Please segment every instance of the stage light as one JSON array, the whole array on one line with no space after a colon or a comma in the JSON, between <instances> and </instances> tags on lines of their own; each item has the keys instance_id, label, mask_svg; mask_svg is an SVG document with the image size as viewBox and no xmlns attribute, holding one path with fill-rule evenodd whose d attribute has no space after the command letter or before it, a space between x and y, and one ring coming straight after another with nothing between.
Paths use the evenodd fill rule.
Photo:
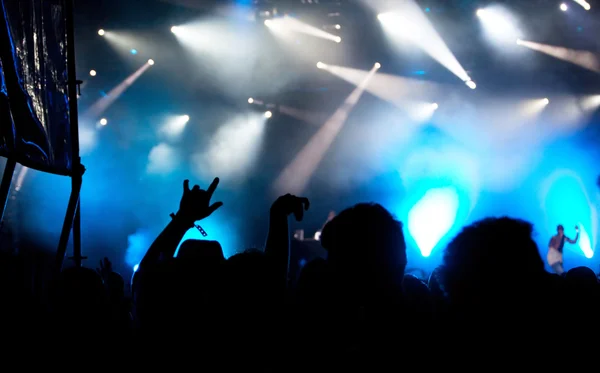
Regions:
<instances>
[{"instance_id":1,"label":"stage light","mask_svg":"<svg viewBox=\"0 0 600 373\"><path fill-rule=\"evenodd\" d=\"M264 25L268 27L272 26L273 22L270 20L268 19L264 21Z\"/></svg>"},{"instance_id":2,"label":"stage light","mask_svg":"<svg viewBox=\"0 0 600 373\"><path fill-rule=\"evenodd\" d=\"M172 25L171 30L172 33L177 35L179 33L180 29L178 26L173 26Z\"/></svg>"},{"instance_id":3,"label":"stage light","mask_svg":"<svg viewBox=\"0 0 600 373\"><path fill-rule=\"evenodd\" d=\"M265 118L269 119L270 118L272 117L272 112L270 111L266 111L264 114Z\"/></svg>"},{"instance_id":4,"label":"stage light","mask_svg":"<svg viewBox=\"0 0 600 373\"><path fill-rule=\"evenodd\" d=\"M341 37L337 36L339 37L337 37L333 40L337 43L341 43L342 40Z\"/></svg>"},{"instance_id":5,"label":"stage light","mask_svg":"<svg viewBox=\"0 0 600 373\"><path fill-rule=\"evenodd\" d=\"M522 45L522 40L521 39L517 39L516 42L517 45Z\"/></svg>"},{"instance_id":6,"label":"stage light","mask_svg":"<svg viewBox=\"0 0 600 373\"><path fill-rule=\"evenodd\" d=\"M479 9L476 11L476 15L479 17L484 17L486 13L484 9Z\"/></svg>"},{"instance_id":7,"label":"stage light","mask_svg":"<svg viewBox=\"0 0 600 373\"><path fill-rule=\"evenodd\" d=\"M471 80L466 81L465 83L468 87L472 89L476 89L476 87L477 87L475 82Z\"/></svg>"},{"instance_id":8,"label":"stage light","mask_svg":"<svg viewBox=\"0 0 600 373\"><path fill-rule=\"evenodd\" d=\"M131 49L130 52L132 55L135 55L139 52L135 49Z\"/></svg>"},{"instance_id":9,"label":"stage light","mask_svg":"<svg viewBox=\"0 0 600 373\"><path fill-rule=\"evenodd\" d=\"M98 35L103 36L105 35L105 30L101 29L98 31Z\"/></svg>"},{"instance_id":10,"label":"stage light","mask_svg":"<svg viewBox=\"0 0 600 373\"><path fill-rule=\"evenodd\" d=\"M591 6L587 1L583 0L573 0L580 5L587 11L589 11L591 8Z\"/></svg>"},{"instance_id":11,"label":"stage light","mask_svg":"<svg viewBox=\"0 0 600 373\"><path fill-rule=\"evenodd\" d=\"M248 101L249 104L253 104L254 103L254 99L253 98L249 98Z\"/></svg>"},{"instance_id":12,"label":"stage light","mask_svg":"<svg viewBox=\"0 0 600 373\"><path fill-rule=\"evenodd\" d=\"M335 29L340 30L341 29L341 25L337 24L333 27L335 27Z\"/></svg>"},{"instance_id":13,"label":"stage light","mask_svg":"<svg viewBox=\"0 0 600 373\"><path fill-rule=\"evenodd\" d=\"M544 98L542 101L544 105L548 105L550 102L550 100L548 98Z\"/></svg>"},{"instance_id":14,"label":"stage light","mask_svg":"<svg viewBox=\"0 0 600 373\"><path fill-rule=\"evenodd\" d=\"M156 64L155 63L153 59L149 59L147 63L152 66L152 65Z\"/></svg>"},{"instance_id":15,"label":"stage light","mask_svg":"<svg viewBox=\"0 0 600 373\"><path fill-rule=\"evenodd\" d=\"M99 124L103 126L107 125L108 122L106 118L102 118L99 123L101 123Z\"/></svg>"},{"instance_id":16,"label":"stage light","mask_svg":"<svg viewBox=\"0 0 600 373\"><path fill-rule=\"evenodd\" d=\"M380 69L381 68L381 64L377 62L377 63L374 64L374 68L376 69Z\"/></svg>"},{"instance_id":17,"label":"stage light","mask_svg":"<svg viewBox=\"0 0 600 373\"><path fill-rule=\"evenodd\" d=\"M97 75L97 72L94 70L90 70L89 74L93 77Z\"/></svg>"},{"instance_id":18,"label":"stage light","mask_svg":"<svg viewBox=\"0 0 600 373\"><path fill-rule=\"evenodd\" d=\"M322 69L324 69L326 66L327 65L321 62L319 62L316 64L317 68Z\"/></svg>"},{"instance_id":19,"label":"stage light","mask_svg":"<svg viewBox=\"0 0 600 373\"><path fill-rule=\"evenodd\" d=\"M436 103L434 103L430 106L432 106L433 110L437 110L439 107L440 106Z\"/></svg>"},{"instance_id":20,"label":"stage light","mask_svg":"<svg viewBox=\"0 0 600 373\"><path fill-rule=\"evenodd\" d=\"M190 116L188 115L183 115L182 117L182 121L185 123L189 122L190 118Z\"/></svg>"},{"instance_id":21,"label":"stage light","mask_svg":"<svg viewBox=\"0 0 600 373\"><path fill-rule=\"evenodd\" d=\"M139 268L139 264L135 264L133 267L133 272L137 272L138 268Z\"/></svg>"},{"instance_id":22,"label":"stage light","mask_svg":"<svg viewBox=\"0 0 600 373\"><path fill-rule=\"evenodd\" d=\"M568 10L568 6L564 3L563 3L561 4L560 5L560 10L564 12Z\"/></svg>"}]
</instances>

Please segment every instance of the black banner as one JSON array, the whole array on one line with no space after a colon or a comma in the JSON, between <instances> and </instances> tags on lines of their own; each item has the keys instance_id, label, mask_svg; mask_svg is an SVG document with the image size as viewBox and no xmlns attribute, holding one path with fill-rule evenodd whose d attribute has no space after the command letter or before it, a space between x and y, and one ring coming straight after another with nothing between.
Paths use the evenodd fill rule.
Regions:
<instances>
[{"instance_id":1,"label":"black banner","mask_svg":"<svg viewBox=\"0 0 600 373\"><path fill-rule=\"evenodd\" d=\"M65 5L63 0L0 0L2 7L0 22L0 155L12 159L28 167L57 174L67 175L71 173L73 160L69 113L67 54L67 35Z\"/></svg>"}]
</instances>

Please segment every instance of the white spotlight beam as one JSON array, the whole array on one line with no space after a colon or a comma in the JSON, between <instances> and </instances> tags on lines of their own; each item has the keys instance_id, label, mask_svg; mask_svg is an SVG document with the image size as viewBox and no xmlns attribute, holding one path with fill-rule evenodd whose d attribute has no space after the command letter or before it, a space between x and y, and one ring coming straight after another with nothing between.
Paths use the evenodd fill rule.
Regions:
<instances>
[{"instance_id":1,"label":"white spotlight beam","mask_svg":"<svg viewBox=\"0 0 600 373\"><path fill-rule=\"evenodd\" d=\"M285 192L290 193L301 194L305 189L315 171L333 142L343 127L352 109L357 103L362 95L370 80L378 71L374 66L373 68L347 98L344 102L311 139L279 176L274 185L275 190L279 193Z\"/></svg>"},{"instance_id":2,"label":"white spotlight beam","mask_svg":"<svg viewBox=\"0 0 600 373\"><path fill-rule=\"evenodd\" d=\"M591 8L591 6L587 1L583 0L572 0L581 6L587 11L589 11Z\"/></svg>"},{"instance_id":3,"label":"white spotlight beam","mask_svg":"<svg viewBox=\"0 0 600 373\"><path fill-rule=\"evenodd\" d=\"M282 32L296 32L339 43L342 39L338 36L330 33L289 16L284 16L286 17L265 21L266 26L275 33Z\"/></svg>"},{"instance_id":4,"label":"white spotlight beam","mask_svg":"<svg viewBox=\"0 0 600 373\"><path fill-rule=\"evenodd\" d=\"M369 84L365 87L366 91L396 106L408 114L410 118L418 122L422 122L428 120L433 114L437 108L433 105L435 97L440 96L441 91L440 86L434 83L402 77L378 73L369 80ZM358 86L370 72L346 67L328 65L323 69L348 82ZM377 70L377 64L373 67Z\"/></svg>"},{"instance_id":5,"label":"white spotlight beam","mask_svg":"<svg viewBox=\"0 0 600 373\"><path fill-rule=\"evenodd\" d=\"M600 73L600 60L597 55L589 51L575 50L562 47L538 43L519 39L517 40L517 44L528 48L551 56L564 61L572 63L589 70Z\"/></svg>"},{"instance_id":6,"label":"white spotlight beam","mask_svg":"<svg viewBox=\"0 0 600 373\"><path fill-rule=\"evenodd\" d=\"M148 63L145 63L132 74L122 82L114 88L105 96L96 101L83 115L83 117L90 118L94 118L99 116L105 111L106 111L144 72L152 66Z\"/></svg>"},{"instance_id":7,"label":"white spotlight beam","mask_svg":"<svg viewBox=\"0 0 600 373\"><path fill-rule=\"evenodd\" d=\"M388 35L394 39L406 40L416 45L445 67L464 82L472 80L450 50L419 7L413 0L403 2L398 6L401 7L394 12L380 14L378 17Z\"/></svg>"},{"instance_id":8,"label":"white spotlight beam","mask_svg":"<svg viewBox=\"0 0 600 373\"><path fill-rule=\"evenodd\" d=\"M592 112L600 108L600 94L598 95L594 95L588 96L583 98L581 102L581 107L586 111L592 111Z\"/></svg>"}]
</instances>

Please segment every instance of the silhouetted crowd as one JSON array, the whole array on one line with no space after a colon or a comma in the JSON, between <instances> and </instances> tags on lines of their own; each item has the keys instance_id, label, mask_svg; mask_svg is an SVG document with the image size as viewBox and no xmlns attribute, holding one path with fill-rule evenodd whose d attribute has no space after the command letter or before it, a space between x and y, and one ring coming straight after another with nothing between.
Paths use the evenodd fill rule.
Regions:
<instances>
[{"instance_id":1,"label":"silhouetted crowd","mask_svg":"<svg viewBox=\"0 0 600 373\"><path fill-rule=\"evenodd\" d=\"M114 271L106 258L97 269L71 267L57 274L50 285L47 300L34 297L22 277L16 257L4 257L2 269L3 319L7 321L2 334L6 343L16 343L25 349L58 350L66 356L97 351L151 368L163 361L183 362L205 370L226 370L235 365L242 369L275 370L387 370L452 368L490 370L499 369L538 368L546 364L555 368L597 346L600 289L596 273L588 267L573 268L561 276L548 273L533 237L531 223L507 217L485 219L464 228L445 248L442 264L434 270L427 282L404 273L407 264L406 245L402 225L381 204L357 203L338 214L322 229L321 242L328 256L305 264L297 279L289 279L290 238L288 218L302 219L309 206L308 199L287 194L275 200L269 212L269 230L264 249L251 249L226 259L218 242L190 240L183 243L176 258L174 253L186 231L223 205L210 201L219 182L217 178L206 190L185 181L179 210L150 247L131 280L131 298L125 296L126 281Z\"/></svg>"}]
</instances>

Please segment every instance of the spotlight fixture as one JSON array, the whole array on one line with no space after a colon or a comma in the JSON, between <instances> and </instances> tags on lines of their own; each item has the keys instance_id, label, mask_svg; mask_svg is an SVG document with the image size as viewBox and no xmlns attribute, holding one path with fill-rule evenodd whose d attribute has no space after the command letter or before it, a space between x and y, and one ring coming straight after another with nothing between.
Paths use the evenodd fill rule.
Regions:
<instances>
[{"instance_id":1,"label":"spotlight fixture","mask_svg":"<svg viewBox=\"0 0 600 373\"><path fill-rule=\"evenodd\" d=\"M469 88L475 90L477 86L475 82L471 80L466 81L465 83Z\"/></svg>"},{"instance_id":2,"label":"spotlight fixture","mask_svg":"<svg viewBox=\"0 0 600 373\"><path fill-rule=\"evenodd\" d=\"M517 39L516 42L517 45L522 45L522 43L523 43L521 39Z\"/></svg>"},{"instance_id":3,"label":"spotlight fixture","mask_svg":"<svg viewBox=\"0 0 600 373\"><path fill-rule=\"evenodd\" d=\"M177 26L172 26L170 30L171 30L172 33L177 35L180 30L181 29Z\"/></svg>"},{"instance_id":4,"label":"spotlight fixture","mask_svg":"<svg viewBox=\"0 0 600 373\"><path fill-rule=\"evenodd\" d=\"M431 105L433 110L437 110L439 107L440 106L436 103L434 103Z\"/></svg>"},{"instance_id":5,"label":"spotlight fixture","mask_svg":"<svg viewBox=\"0 0 600 373\"><path fill-rule=\"evenodd\" d=\"M269 27L273 25L273 21L272 21L269 19L268 19L264 21L264 25L268 27Z\"/></svg>"},{"instance_id":6,"label":"spotlight fixture","mask_svg":"<svg viewBox=\"0 0 600 373\"><path fill-rule=\"evenodd\" d=\"M319 62L316 64L317 68L322 69L324 69L326 66L327 65L321 62Z\"/></svg>"},{"instance_id":7,"label":"spotlight fixture","mask_svg":"<svg viewBox=\"0 0 600 373\"><path fill-rule=\"evenodd\" d=\"M272 113L271 111L266 111L264 114L265 118L269 119L270 118L271 118L273 114Z\"/></svg>"},{"instance_id":8,"label":"spotlight fixture","mask_svg":"<svg viewBox=\"0 0 600 373\"><path fill-rule=\"evenodd\" d=\"M550 102L550 100L548 98L544 98L542 101L544 105L548 105Z\"/></svg>"},{"instance_id":9,"label":"spotlight fixture","mask_svg":"<svg viewBox=\"0 0 600 373\"><path fill-rule=\"evenodd\" d=\"M334 27L335 29L340 30L341 29L341 25L340 24L336 24Z\"/></svg>"},{"instance_id":10,"label":"spotlight fixture","mask_svg":"<svg viewBox=\"0 0 600 373\"><path fill-rule=\"evenodd\" d=\"M183 114L182 119L185 123L189 122L190 118L190 116L188 115L184 115Z\"/></svg>"},{"instance_id":11,"label":"spotlight fixture","mask_svg":"<svg viewBox=\"0 0 600 373\"><path fill-rule=\"evenodd\" d=\"M486 11L483 9L479 9L476 11L476 15L481 18L482 16L483 18L486 14Z\"/></svg>"},{"instance_id":12,"label":"spotlight fixture","mask_svg":"<svg viewBox=\"0 0 600 373\"><path fill-rule=\"evenodd\" d=\"M568 8L567 4L563 3L561 3L560 6L560 10L564 12L565 12L569 9Z\"/></svg>"},{"instance_id":13,"label":"spotlight fixture","mask_svg":"<svg viewBox=\"0 0 600 373\"><path fill-rule=\"evenodd\" d=\"M97 75L97 72L94 70L90 70L89 74L93 77Z\"/></svg>"},{"instance_id":14,"label":"spotlight fixture","mask_svg":"<svg viewBox=\"0 0 600 373\"><path fill-rule=\"evenodd\" d=\"M105 126L106 126L108 122L106 118L103 118L99 121L100 125Z\"/></svg>"},{"instance_id":15,"label":"spotlight fixture","mask_svg":"<svg viewBox=\"0 0 600 373\"><path fill-rule=\"evenodd\" d=\"M103 36L105 35L105 30L101 29L98 30L98 35Z\"/></svg>"},{"instance_id":16,"label":"spotlight fixture","mask_svg":"<svg viewBox=\"0 0 600 373\"><path fill-rule=\"evenodd\" d=\"M341 43L342 39L342 38L338 36L339 37L337 37L333 40L337 43Z\"/></svg>"},{"instance_id":17,"label":"spotlight fixture","mask_svg":"<svg viewBox=\"0 0 600 373\"><path fill-rule=\"evenodd\" d=\"M374 64L374 68L376 69L380 69L381 68L381 64L377 62Z\"/></svg>"},{"instance_id":18,"label":"spotlight fixture","mask_svg":"<svg viewBox=\"0 0 600 373\"><path fill-rule=\"evenodd\" d=\"M154 66L155 62L153 59L149 59L147 62L148 64L152 66L153 64Z\"/></svg>"},{"instance_id":19,"label":"spotlight fixture","mask_svg":"<svg viewBox=\"0 0 600 373\"><path fill-rule=\"evenodd\" d=\"M254 103L254 99L253 98L249 98L248 101L249 104L253 104Z\"/></svg>"}]
</instances>

